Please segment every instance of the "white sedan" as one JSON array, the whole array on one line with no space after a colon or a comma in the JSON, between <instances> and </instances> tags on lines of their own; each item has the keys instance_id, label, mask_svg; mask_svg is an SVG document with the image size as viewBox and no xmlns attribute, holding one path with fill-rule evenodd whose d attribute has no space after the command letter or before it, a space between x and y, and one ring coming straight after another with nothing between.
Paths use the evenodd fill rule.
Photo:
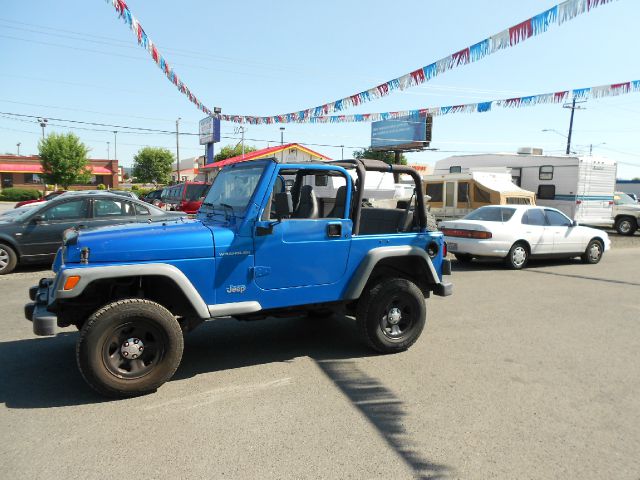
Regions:
<instances>
[{"instance_id":1,"label":"white sedan","mask_svg":"<svg viewBox=\"0 0 640 480\"><path fill-rule=\"evenodd\" d=\"M454 254L459 262L469 262L474 258L502 258L508 267L515 269L523 268L530 257L581 257L584 263L594 264L599 262L604 252L610 248L610 241L606 232L597 229L581 226L556 209L545 207L512 205L514 206L486 206L475 210L462 219L441 222L440 228L445 236L448 251Z\"/></svg>"}]
</instances>

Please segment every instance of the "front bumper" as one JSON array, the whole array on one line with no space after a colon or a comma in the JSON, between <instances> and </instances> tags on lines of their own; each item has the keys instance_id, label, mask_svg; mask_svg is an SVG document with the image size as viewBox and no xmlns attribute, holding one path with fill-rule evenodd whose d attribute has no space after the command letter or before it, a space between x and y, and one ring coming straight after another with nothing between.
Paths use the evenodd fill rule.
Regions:
<instances>
[{"instance_id":1,"label":"front bumper","mask_svg":"<svg viewBox=\"0 0 640 480\"><path fill-rule=\"evenodd\" d=\"M25 318L33 323L33 331L35 335L42 336L48 336L55 335L57 324L57 316L53 313L47 310L54 287L54 278L42 278L38 285L29 289L29 296L32 301L24 305L24 310Z\"/></svg>"}]
</instances>

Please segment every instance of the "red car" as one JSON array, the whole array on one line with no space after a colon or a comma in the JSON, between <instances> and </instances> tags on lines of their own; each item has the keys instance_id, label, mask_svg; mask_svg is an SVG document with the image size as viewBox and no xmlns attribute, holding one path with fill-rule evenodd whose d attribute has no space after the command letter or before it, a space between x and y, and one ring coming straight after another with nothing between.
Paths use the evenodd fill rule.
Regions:
<instances>
[{"instance_id":1,"label":"red car","mask_svg":"<svg viewBox=\"0 0 640 480\"><path fill-rule=\"evenodd\" d=\"M185 182L174 186L165 187L161 200L170 209L184 212L188 214L196 214L200 207L203 199L210 185L203 182Z\"/></svg>"},{"instance_id":2,"label":"red car","mask_svg":"<svg viewBox=\"0 0 640 480\"><path fill-rule=\"evenodd\" d=\"M62 194L66 192L66 190L61 190L53 192L52 192L46 195L40 199L34 200L28 200L17 202L14 208L18 208L27 204L29 204L37 202L47 201L57 197Z\"/></svg>"}]
</instances>

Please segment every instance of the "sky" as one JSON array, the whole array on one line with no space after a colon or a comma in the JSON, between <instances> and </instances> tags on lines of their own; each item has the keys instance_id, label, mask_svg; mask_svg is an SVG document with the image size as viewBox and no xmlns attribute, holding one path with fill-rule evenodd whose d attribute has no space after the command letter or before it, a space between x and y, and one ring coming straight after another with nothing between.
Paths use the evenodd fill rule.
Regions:
<instances>
[{"instance_id":1,"label":"sky","mask_svg":"<svg viewBox=\"0 0 640 480\"><path fill-rule=\"evenodd\" d=\"M403 2L363 1L204 1L128 0L128 6L183 81L208 108L219 107L227 114L270 115L301 110L351 95L429 64L556 5L556 0L483 0L448 2L407 0ZM168 81L108 2L101 0L26 0L6 3L0 16L0 154L11 153L35 154L42 131L35 118L7 116L11 113L49 118L45 133L74 131L89 148L91 158L114 158L114 129L117 133L117 157L122 165L131 166L135 153L146 145L166 147L175 153L175 134L133 134L120 127L129 126L175 131L177 117L182 132L196 133L202 113ZM629 81L640 79L639 39L640 1L619 0L479 61L445 73L427 83L343 112L360 113L403 110L483 101ZM434 119L432 150L408 154L411 163L431 164L450 155L487 152L514 152L520 147L542 147L546 153L564 153L570 111L557 104L516 109L497 109L490 112L441 116ZM575 114L572 149L580 153L605 156L618 161L618 178L640 178L640 93L589 101ZM371 124L286 124L283 141L301 143L334 159L351 157L354 150L370 146ZM280 125L246 126L245 143L260 148L280 143ZM196 135L180 136L181 159L204 153ZM241 140L235 124L223 121L221 147ZM68 120L118 125L107 127L72 124Z\"/></svg>"}]
</instances>

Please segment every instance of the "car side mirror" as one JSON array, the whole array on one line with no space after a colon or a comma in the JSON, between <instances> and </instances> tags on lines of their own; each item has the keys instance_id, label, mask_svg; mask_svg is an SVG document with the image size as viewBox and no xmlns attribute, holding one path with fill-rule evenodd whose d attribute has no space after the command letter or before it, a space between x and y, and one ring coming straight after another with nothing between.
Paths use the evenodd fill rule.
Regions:
<instances>
[{"instance_id":1,"label":"car side mirror","mask_svg":"<svg viewBox=\"0 0 640 480\"><path fill-rule=\"evenodd\" d=\"M40 215L37 215L32 218L32 222L36 223L40 223L44 221L45 219L44 215L38 214Z\"/></svg>"},{"instance_id":2,"label":"car side mirror","mask_svg":"<svg viewBox=\"0 0 640 480\"><path fill-rule=\"evenodd\" d=\"M274 198L275 202L275 209L276 217L280 220L284 218L289 218L293 210L293 205L291 193L290 191L284 192L276 193Z\"/></svg>"},{"instance_id":3,"label":"car side mirror","mask_svg":"<svg viewBox=\"0 0 640 480\"><path fill-rule=\"evenodd\" d=\"M576 227L580 225L579 224L577 220L573 220L571 224L572 227Z\"/></svg>"}]
</instances>

